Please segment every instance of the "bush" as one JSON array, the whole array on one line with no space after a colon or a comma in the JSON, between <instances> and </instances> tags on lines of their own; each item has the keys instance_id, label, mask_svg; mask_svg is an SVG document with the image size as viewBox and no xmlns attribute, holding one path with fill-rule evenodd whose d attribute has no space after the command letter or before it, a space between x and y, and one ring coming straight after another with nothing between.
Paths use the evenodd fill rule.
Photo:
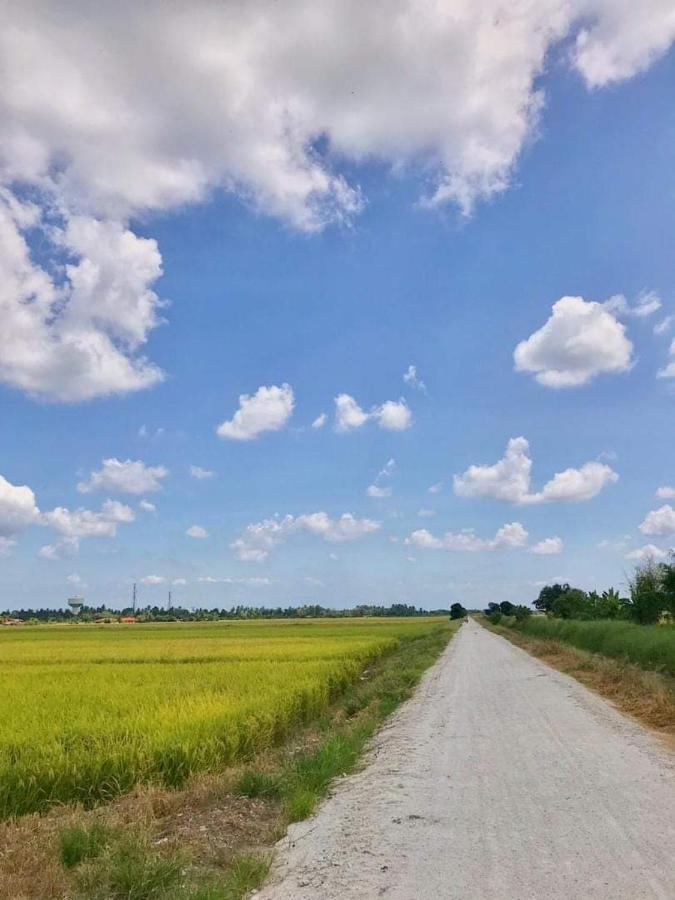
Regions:
<instances>
[{"instance_id":1,"label":"bush","mask_svg":"<svg viewBox=\"0 0 675 900\"><path fill-rule=\"evenodd\" d=\"M456 602L451 605L450 610L450 618L454 620L460 619L466 617L467 613L466 609L460 604L460 603Z\"/></svg>"},{"instance_id":2,"label":"bush","mask_svg":"<svg viewBox=\"0 0 675 900\"><path fill-rule=\"evenodd\" d=\"M99 856L110 842L111 834L102 824L94 822L90 827L82 826L76 826L64 829L59 836L61 862L65 867L72 868L84 861Z\"/></svg>"}]
</instances>

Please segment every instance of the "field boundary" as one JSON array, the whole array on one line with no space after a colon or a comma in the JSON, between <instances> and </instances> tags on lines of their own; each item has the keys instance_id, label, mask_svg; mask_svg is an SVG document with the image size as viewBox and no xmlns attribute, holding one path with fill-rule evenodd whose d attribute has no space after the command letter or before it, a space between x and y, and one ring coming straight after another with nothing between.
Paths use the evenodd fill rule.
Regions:
<instances>
[{"instance_id":1,"label":"field boundary","mask_svg":"<svg viewBox=\"0 0 675 900\"><path fill-rule=\"evenodd\" d=\"M534 637L519 630L491 623L483 616L476 616L475 620L483 627L500 636L559 671L571 676L615 705L620 711L633 717L666 739L669 745L675 750L675 679L660 673L643 669L633 663L581 649L557 639Z\"/></svg>"}]
</instances>

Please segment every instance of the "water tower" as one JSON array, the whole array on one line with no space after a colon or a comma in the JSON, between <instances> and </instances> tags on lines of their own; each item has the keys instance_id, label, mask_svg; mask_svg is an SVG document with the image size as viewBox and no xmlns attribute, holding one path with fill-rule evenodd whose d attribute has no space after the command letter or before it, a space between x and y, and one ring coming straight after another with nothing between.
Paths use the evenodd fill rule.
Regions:
<instances>
[{"instance_id":1,"label":"water tower","mask_svg":"<svg viewBox=\"0 0 675 900\"><path fill-rule=\"evenodd\" d=\"M74 616L79 614L84 603L84 598L80 597L72 597L67 600L68 605L70 608Z\"/></svg>"}]
</instances>

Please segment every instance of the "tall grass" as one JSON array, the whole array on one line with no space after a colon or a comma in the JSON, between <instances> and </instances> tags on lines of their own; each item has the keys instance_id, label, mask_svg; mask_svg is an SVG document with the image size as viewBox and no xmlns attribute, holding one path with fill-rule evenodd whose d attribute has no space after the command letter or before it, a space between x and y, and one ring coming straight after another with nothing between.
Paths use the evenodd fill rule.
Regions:
<instances>
[{"instance_id":1,"label":"tall grass","mask_svg":"<svg viewBox=\"0 0 675 900\"><path fill-rule=\"evenodd\" d=\"M0 702L0 817L47 809L52 804L76 800L90 807L143 781L179 786L193 771L217 769L282 741L296 726L322 714L336 695L346 690L369 663L396 647L402 638L424 634L437 628L439 619L184 624L136 626L46 626L0 633L0 676L3 686Z\"/></svg>"},{"instance_id":2,"label":"tall grass","mask_svg":"<svg viewBox=\"0 0 675 900\"><path fill-rule=\"evenodd\" d=\"M580 649L632 662L645 669L661 672L670 676L675 676L675 625L640 625L624 621L606 620L589 621L553 619L542 616L533 616L520 622L503 619L501 624L507 624L521 633L542 639L551 639L566 642Z\"/></svg>"}]
</instances>

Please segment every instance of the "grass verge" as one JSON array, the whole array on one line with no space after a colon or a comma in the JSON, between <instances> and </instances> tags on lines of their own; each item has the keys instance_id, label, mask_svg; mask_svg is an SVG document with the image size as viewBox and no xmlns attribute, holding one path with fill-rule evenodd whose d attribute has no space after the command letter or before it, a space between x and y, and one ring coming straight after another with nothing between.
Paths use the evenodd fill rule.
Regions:
<instances>
[{"instance_id":1,"label":"grass verge","mask_svg":"<svg viewBox=\"0 0 675 900\"><path fill-rule=\"evenodd\" d=\"M386 717L411 694L425 670L435 661L458 625L440 621L438 627L420 636L402 638L394 649L381 657L344 690L328 710L308 726L296 731L285 744L252 757L245 766L231 767L218 774L194 776L180 789L143 785L95 811L69 805L41 816L36 814L0 824L0 900L26 900L56 898L86 898L92 900L237 900L262 884L269 870L273 845L283 834L290 823L308 817L334 777L354 770L365 744Z\"/></svg>"},{"instance_id":2,"label":"grass verge","mask_svg":"<svg viewBox=\"0 0 675 900\"><path fill-rule=\"evenodd\" d=\"M553 638L541 638L511 627L491 624L486 619L478 617L482 625L555 668L575 678L583 684L614 703L620 710L633 716L651 728L657 730L672 742L675 738L675 679L668 675L646 670L624 659L618 659L587 651Z\"/></svg>"}]
</instances>

